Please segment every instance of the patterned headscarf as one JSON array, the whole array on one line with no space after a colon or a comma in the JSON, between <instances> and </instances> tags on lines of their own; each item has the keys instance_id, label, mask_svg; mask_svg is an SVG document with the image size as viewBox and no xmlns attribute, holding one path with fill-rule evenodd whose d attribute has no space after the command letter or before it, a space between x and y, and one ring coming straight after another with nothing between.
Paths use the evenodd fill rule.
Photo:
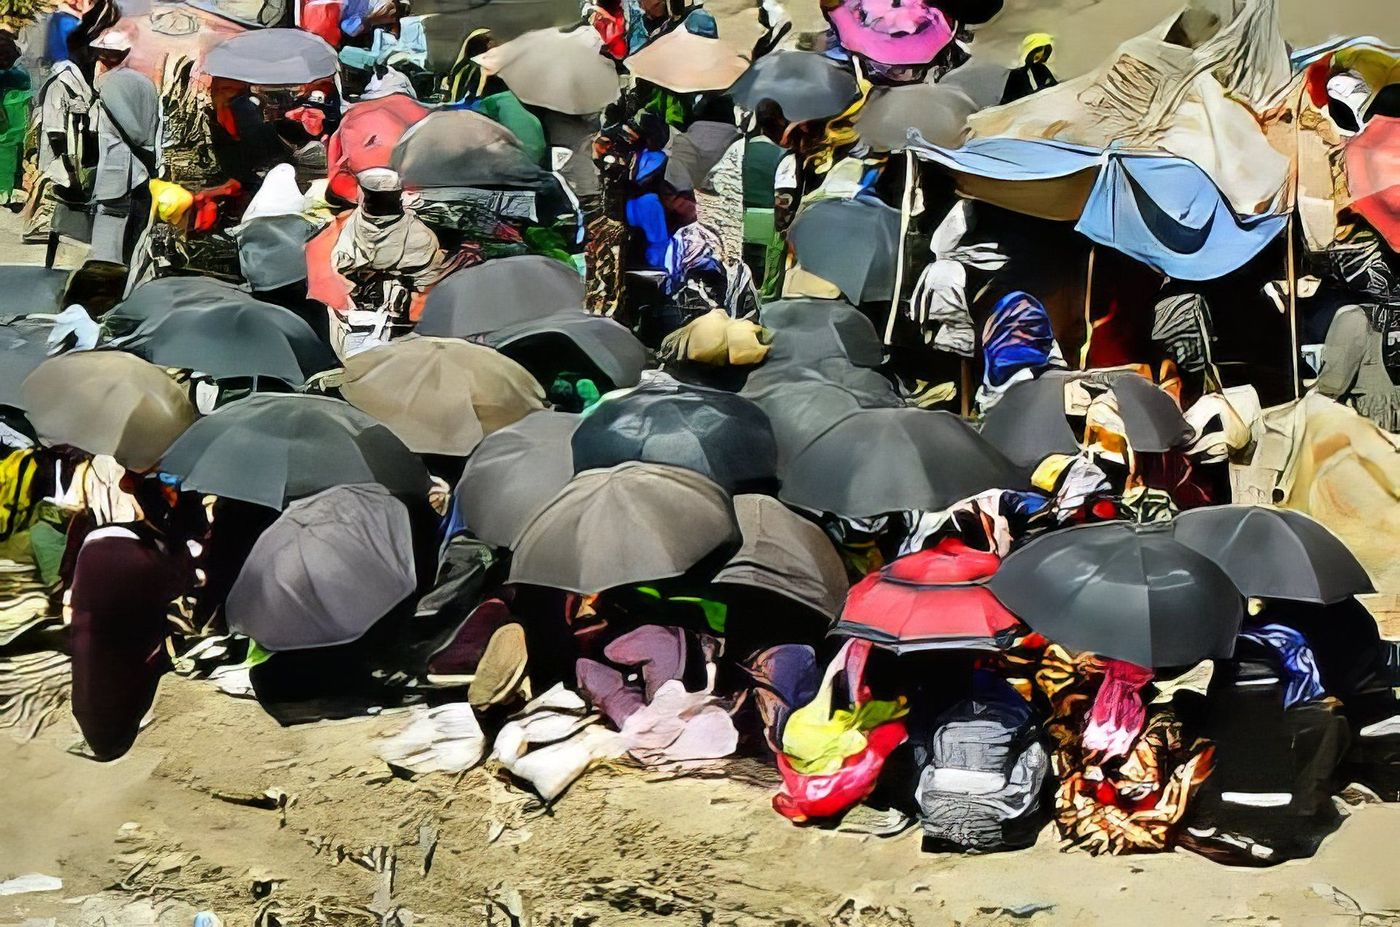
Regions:
<instances>
[{"instance_id":1,"label":"patterned headscarf","mask_svg":"<svg viewBox=\"0 0 1400 927\"><path fill-rule=\"evenodd\" d=\"M1051 366L1065 366L1055 339L1048 314L1039 301L1027 293L1016 291L1005 296L996 305L983 330L983 347L986 371L983 379L988 388L1000 388L1019 370L1030 369L1038 373Z\"/></svg>"}]
</instances>

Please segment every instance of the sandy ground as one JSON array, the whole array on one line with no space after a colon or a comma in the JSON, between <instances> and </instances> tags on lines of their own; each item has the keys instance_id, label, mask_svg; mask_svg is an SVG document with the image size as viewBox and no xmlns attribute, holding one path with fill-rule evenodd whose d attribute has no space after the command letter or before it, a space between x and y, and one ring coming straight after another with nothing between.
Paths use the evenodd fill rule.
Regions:
<instances>
[{"instance_id":1,"label":"sandy ground","mask_svg":"<svg viewBox=\"0 0 1400 927\"><path fill-rule=\"evenodd\" d=\"M66 716L27 744L0 733L0 777L7 805L0 819L0 882L30 872L60 877L61 891L0 897L0 927L132 927L189 925L196 910L215 910L229 927L328 925L603 927L660 924L678 927L887 927L1097 924L1366 927L1400 922L1400 884L1392 875L1400 850L1400 806L1360 807L1313 859L1262 871L1230 870L1188 854L1098 859L1060 852L1049 829L1033 849L986 858L923 854L915 831L889 840L793 827L770 809L775 774L753 760L731 763L723 776L671 779L616 765L593 770L549 810L484 767L458 776L397 777L374 755L373 740L405 723L402 713L282 729L253 702L235 700L207 684L171 676L163 682L152 722L128 757L103 766L66 751L79 737ZM1058 67L1066 74L1087 68L1122 39L1165 16L1175 4L1158 0L1008 0L1006 12L977 39L984 55L1013 48L1023 32L1048 27L1064 37ZM1376 0L1286 1L1290 40L1311 42L1341 30L1377 32L1400 41L1400 5ZM732 240L737 219L734 171L722 171L701 209ZM43 249L20 247L12 215L0 211L0 254L6 262L41 262ZM284 808L267 810L237 803L272 788L287 795ZM82 251L65 248L58 263L74 267Z\"/></svg>"}]
</instances>

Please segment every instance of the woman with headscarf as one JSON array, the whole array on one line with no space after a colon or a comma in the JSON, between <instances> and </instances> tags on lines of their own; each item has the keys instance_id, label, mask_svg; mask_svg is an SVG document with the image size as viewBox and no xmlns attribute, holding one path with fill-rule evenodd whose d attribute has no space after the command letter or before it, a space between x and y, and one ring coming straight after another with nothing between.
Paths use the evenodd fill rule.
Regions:
<instances>
[{"instance_id":1,"label":"woman with headscarf","mask_svg":"<svg viewBox=\"0 0 1400 927\"><path fill-rule=\"evenodd\" d=\"M445 99L454 103L470 102L506 89L499 77L487 75L474 59L490 50L496 44L489 29L477 29L470 32L465 38L454 64L442 83Z\"/></svg>"},{"instance_id":2,"label":"woman with headscarf","mask_svg":"<svg viewBox=\"0 0 1400 927\"><path fill-rule=\"evenodd\" d=\"M1021 48L1022 66L1010 70L1002 102L1006 104L1031 95L1041 90L1058 85L1058 81L1047 65L1053 52L1054 38L1046 33L1033 33L1024 39Z\"/></svg>"},{"instance_id":3,"label":"woman with headscarf","mask_svg":"<svg viewBox=\"0 0 1400 927\"><path fill-rule=\"evenodd\" d=\"M129 264L135 246L149 219L150 194L147 182L157 174L160 107L159 93L154 83L145 75L126 67L117 67L96 80L98 161L92 196L97 205L93 228L91 258Z\"/></svg>"},{"instance_id":4,"label":"woman with headscarf","mask_svg":"<svg viewBox=\"0 0 1400 927\"><path fill-rule=\"evenodd\" d=\"M1005 295L995 306L983 329L984 376L976 397L978 409L984 413L994 406L1014 383L1034 379L1051 367L1066 367L1052 328L1048 313L1039 301L1027 293L1016 291Z\"/></svg>"}]
</instances>

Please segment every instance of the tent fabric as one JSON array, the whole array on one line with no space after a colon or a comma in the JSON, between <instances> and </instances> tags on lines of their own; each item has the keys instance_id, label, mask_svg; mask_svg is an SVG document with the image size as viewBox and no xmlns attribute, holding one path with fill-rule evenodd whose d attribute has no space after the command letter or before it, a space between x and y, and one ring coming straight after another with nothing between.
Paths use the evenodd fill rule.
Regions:
<instances>
[{"instance_id":1,"label":"tent fabric","mask_svg":"<svg viewBox=\"0 0 1400 927\"><path fill-rule=\"evenodd\" d=\"M428 295L416 331L424 336L478 338L527 321L535 321L565 310L583 309L584 285L577 271L565 263L540 255L520 255L490 260L455 272L442 279Z\"/></svg>"},{"instance_id":2,"label":"tent fabric","mask_svg":"<svg viewBox=\"0 0 1400 927\"><path fill-rule=\"evenodd\" d=\"M1104 151L1065 143L1006 138L974 140L959 150L924 144L912 146L917 155L954 173L963 193L1012 210L1052 220L1077 220L1076 230L1096 242L1115 249L1177 280L1214 280L1229 274L1252 260L1287 228L1287 216L1238 217L1208 176L1192 162L1170 155L1112 150Z\"/></svg>"},{"instance_id":3,"label":"tent fabric","mask_svg":"<svg viewBox=\"0 0 1400 927\"><path fill-rule=\"evenodd\" d=\"M582 115L600 112L617 98L620 92L618 76L613 62L602 54L601 38L595 29L579 28L571 31L556 29L533 30L499 45L473 59L486 73L499 76L522 103L572 115Z\"/></svg>"},{"instance_id":4,"label":"tent fabric","mask_svg":"<svg viewBox=\"0 0 1400 927\"><path fill-rule=\"evenodd\" d=\"M542 410L485 437L468 459L456 489L456 506L470 534L496 547L512 547L528 523L574 476L571 439L581 420L578 415Z\"/></svg>"},{"instance_id":5,"label":"tent fabric","mask_svg":"<svg viewBox=\"0 0 1400 927\"><path fill-rule=\"evenodd\" d=\"M621 586L680 576L714 550L738 540L738 528L728 494L712 481L690 470L647 463L627 463L608 470L591 471L576 476L526 527L516 543L508 581L592 594Z\"/></svg>"},{"instance_id":6,"label":"tent fabric","mask_svg":"<svg viewBox=\"0 0 1400 927\"><path fill-rule=\"evenodd\" d=\"M253 639L264 649L275 652L341 645L359 639L370 627L415 590L416 581L411 524L407 508L380 485L338 486L293 503L256 541L229 593L224 610L230 630Z\"/></svg>"},{"instance_id":7,"label":"tent fabric","mask_svg":"<svg viewBox=\"0 0 1400 927\"><path fill-rule=\"evenodd\" d=\"M796 514L772 497L753 494L735 496L734 507L742 540L740 548L714 577L715 584L744 585L775 592L803 605L832 621L839 614L849 586L844 564L824 531L814 523Z\"/></svg>"},{"instance_id":8,"label":"tent fabric","mask_svg":"<svg viewBox=\"0 0 1400 927\"><path fill-rule=\"evenodd\" d=\"M405 94L391 94L386 96L353 104L346 110L337 129L327 144L329 191L347 202L356 202L360 196L356 175L370 168L389 167L394 147L409 128L427 116L432 111Z\"/></svg>"},{"instance_id":9,"label":"tent fabric","mask_svg":"<svg viewBox=\"0 0 1400 927\"><path fill-rule=\"evenodd\" d=\"M342 400L302 394L257 394L227 405L196 423L172 444L161 461L161 469L179 478L185 489L283 510L289 503L339 485L377 483L405 498L425 498L431 481L421 461L385 426Z\"/></svg>"},{"instance_id":10,"label":"tent fabric","mask_svg":"<svg viewBox=\"0 0 1400 927\"><path fill-rule=\"evenodd\" d=\"M1190 16L1173 15L1146 33L1124 43L1098 70L1008 105L985 109L968 120L975 139L1051 140L1101 149L1115 147L1164 151L1199 165L1222 191L1237 213L1251 215L1283 209L1278 200L1291 175L1290 159L1271 147L1254 112L1262 112L1291 80L1286 47L1278 30L1276 0L1248 0L1238 16L1204 41L1193 39Z\"/></svg>"},{"instance_id":11,"label":"tent fabric","mask_svg":"<svg viewBox=\"0 0 1400 927\"><path fill-rule=\"evenodd\" d=\"M335 49L318 36L300 29L286 28L272 28L246 32L232 37L211 48L204 57L203 68L206 75L261 85L305 85L337 74L338 61Z\"/></svg>"},{"instance_id":12,"label":"tent fabric","mask_svg":"<svg viewBox=\"0 0 1400 927\"><path fill-rule=\"evenodd\" d=\"M519 139L505 127L481 114L465 110L446 110L432 113L409 128L394 147L389 165L400 174L406 190L464 187L489 188L532 188L543 180L543 173Z\"/></svg>"}]
</instances>

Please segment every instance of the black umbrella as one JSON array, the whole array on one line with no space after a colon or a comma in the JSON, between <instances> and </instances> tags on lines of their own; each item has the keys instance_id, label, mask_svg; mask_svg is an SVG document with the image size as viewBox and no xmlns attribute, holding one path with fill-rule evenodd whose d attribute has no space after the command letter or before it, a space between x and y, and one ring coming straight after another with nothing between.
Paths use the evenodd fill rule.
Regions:
<instances>
[{"instance_id":1,"label":"black umbrella","mask_svg":"<svg viewBox=\"0 0 1400 927\"><path fill-rule=\"evenodd\" d=\"M859 518L906 511L938 511L991 488L1013 489L1025 483L1011 462L958 417L943 411L905 408L860 410L845 417L798 454L786 469L780 497L790 504L811 510Z\"/></svg>"},{"instance_id":2,"label":"black umbrella","mask_svg":"<svg viewBox=\"0 0 1400 927\"><path fill-rule=\"evenodd\" d=\"M1173 538L1170 526L1109 522L1068 528L1039 537L1008 557L987 584L999 600L1034 630L1071 650L1086 651L1148 667L1188 666L1206 658L1231 657L1243 617L1243 603L1239 590L1216 564Z\"/></svg>"},{"instance_id":3,"label":"black umbrella","mask_svg":"<svg viewBox=\"0 0 1400 927\"><path fill-rule=\"evenodd\" d=\"M730 491L771 484L776 475L777 447L767 417L757 405L732 393L700 387L657 384L606 397L586 413L572 439L575 472L608 468L631 460L680 467L700 473Z\"/></svg>"},{"instance_id":4,"label":"black umbrella","mask_svg":"<svg viewBox=\"0 0 1400 927\"><path fill-rule=\"evenodd\" d=\"M969 62L946 75L939 83L944 86L960 90L968 96L979 110L1000 105L1004 97L1008 80L1011 72L1009 68L991 63Z\"/></svg>"},{"instance_id":5,"label":"black umbrella","mask_svg":"<svg viewBox=\"0 0 1400 927\"><path fill-rule=\"evenodd\" d=\"M1056 454L1077 454L1080 449L1079 440L1070 426L1065 413L1065 378L1048 371L1037 379L1013 384L986 414L981 429L982 436L1011 460L1023 472L1030 473L1048 456Z\"/></svg>"},{"instance_id":6,"label":"black umbrella","mask_svg":"<svg viewBox=\"0 0 1400 927\"><path fill-rule=\"evenodd\" d=\"M560 261L539 255L521 255L491 260L454 272L435 285L428 295L416 330L419 334L442 337L478 338L521 323L538 320L568 310L583 310L584 284L577 271Z\"/></svg>"},{"instance_id":7,"label":"black umbrella","mask_svg":"<svg viewBox=\"0 0 1400 927\"><path fill-rule=\"evenodd\" d=\"M555 412L537 412L509 426L486 436L469 457L456 490L455 503L469 533L495 547L511 547L530 520L567 484L574 474L571 440L581 420L579 415Z\"/></svg>"},{"instance_id":8,"label":"black umbrella","mask_svg":"<svg viewBox=\"0 0 1400 927\"><path fill-rule=\"evenodd\" d=\"M1142 376L1135 374L1124 374L1113 379L1111 388L1117 402L1119 415L1123 421L1129 446L1136 452L1164 452L1190 442L1194 437L1194 429L1185 420L1180 409L1170 395Z\"/></svg>"},{"instance_id":9,"label":"black umbrella","mask_svg":"<svg viewBox=\"0 0 1400 927\"><path fill-rule=\"evenodd\" d=\"M789 231L789 239L801 268L835 285L851 303L888 300L892 297L899 247L900 211L872 198L823 199L800 209Z\"/></svg>"},{"instance_id":10,"label":"black umbrella","mask_svg":"<svg viewBox=\"0 0 1400 927\"><path fill-rule=\"evenodd\" d=\"M269 651L284 651L333 646L355 641L416 589L411 520L406 506L378 485L341 485L293 503L256 541L228 595L225 611L230 629L252 639Z\"/></svg>"},{"instance_id":11,"label":"black umbrella","mask_svg":"<svg viewBox=\"0 0 1400 927\"><path fill-rule=\"evenodd\" d=\"M242 295L200 308L180 308L141 324L129 338L121 340L120 348L161 366L197 371L216 379L269 377L297 387L316 374L340 366L332 350L303 319L287 309Z\"/></svg>"},{"instance_id":12,"label":"black umbrella","mask_svg":"<svg viewBox=\"0 0 1400 927\"><path fill-rule=\"evenodd\" d=\"M818 53L795 51L777 51L758 59L729 89L728 94L742 108L755 113L765 101L771 101L781 107L783 116L791 123L828 119L842 113L858 98L859 92L854 76L847 66Z\"/></svg>"},{"instance_id":13,"label":"black umbrella","mask_svg":"<svg viewBox=\"0 0 1400 927\"><path fill-rule=\"evenodd\" d=\"M825 361L836 359L842 367L852 366L870 368L879 367L884 361L884 346L872 322L855 307L841 300L815 299L788 299L767 303L760 310L759 322L772 333L771 350L763 369L789 364L806 368L823 365Z\"/></svg>"},{"instance_id":14,"label":"black umbrella","mask_svg":"<svg viewBox=\"0 0 1400 927\"><path fill-rule=\"evenodd\" d=\"M63 270L46 268L40 265L20 265L0 264L0 291L9 294L0 307L0 318L10 318L16 315L40 313L56 313L65 307L60 304L69 273Z\"/></svg>"},{"instance_id":15,"label":"black umbrella","mask_svg":"<svg viewBox=\"0 0 1400 927\"><path fill-rule=\"evenodd\" d=\"M420 498L428 492L429 476L423 465L387 427L347 403L332 398L307 395L259 394L233 403L198 421L171 445L161 462L161 469L180 478L185 489L281 509L291 501L340 485L377 482L396 494Z\"/></svg>"},{"instance_id":16,"label":"black umbrella","mask_svg":"<svg viewBox=\"0 0 1400 927\"><path fill-rule=\"evenodd\" d=\"M593 379L602 392L636 385L647 362L647 349L629 329L611 319L580 310L566 310L542 318L527 320L499 329L485 337L485 342L530 371L547 390L559 373L574 373Z\"/></svg>"},{"instance_id":17,"label":"black umbrella","mask_svg":"<svg viewBox=\"0 0 1400 927\"><path fill-rule=\"evenodd\" d=\"M400 174L406 189L421 190L445 188L530 188L539 185L545 176L521 142L508 128L478 113L466 110L440 110L432 113L409 128L394 147L390 165Z\"/></svg>"},{"instance_id":18,"label":"black umbrella","mask_svg":"<svg viewBox=\"0 0 1400 927\"><path fill-rule=\"evenodd\" d=\"M22 403L21 386L27 376L47 358L49 349L47 339L53 325L37 320L20 319L0 324L0 405L20 407Z\"/></svg>"},{"instance_id":19,"label":"black umbrella","mask_svg":"<svg viewBox=\"0 0 1400 927\"><path fill-rule=\"evenodd\" d=\"M319 36L304 30L291 28L269 28L242 32L210 48L202 61L202 69L208 76L229 79L257 85L303 85L336 75L338 62L335 49Z\"/></svg>"},{"instance_id":20,"label":"black umbrella","mask_svg":"<svg viewBox=\"0 0 1400 927\"><path fill-rule=\"evenodd\" d=\"M1218 564L1245 595L1329 604L1376 591L1366 571L1344 543L1319 522L1299 512L1255 506L1227 505L1189 510L1172 522L1175 539Z\"/></svg>"},{"instance_id":21,"label":"black umbrella","mask_svg":"<svg viewBox=\"0 0 1400 927\"><path fill-rule=\"evenodd\" d=\"M980 108L963 89L945 84L921 83L896 86L882 86L874 88L861 109L856 129L866 143L879 150L898 151L907 147L910 129L916 130L925 141L944 148L959 148L967 136L967 119Z\"/></svg>"},{"instance_id":22,"label":"black umbrella","mask_svg":"<svg viewBox=\"0 0 1400 927\"><path fill-rule=\"evenodd\" d=\"M207 277L192 276L188 277L164 277L138 285L126 298L103 317L103 327L110 338L120 338L131 334L143 323L154 321L182 308L206 308L248 298L249 294L234 285Z\"/></svg>"},{"instance_id":23,"label":"black umbrella","mask_svg":"<svg viewBox=\"0 0 1400 927\"><path fill-rule=\"evenodd\" d=\"M428 45L428 69L444 74L454 65L465 38L476 30L487 29L498 43L506 42L532 30L569 26L582 20L578 0L417 0L413 6L413 14L425 16L424 27Z\"/></svg>"}]
</instances>

